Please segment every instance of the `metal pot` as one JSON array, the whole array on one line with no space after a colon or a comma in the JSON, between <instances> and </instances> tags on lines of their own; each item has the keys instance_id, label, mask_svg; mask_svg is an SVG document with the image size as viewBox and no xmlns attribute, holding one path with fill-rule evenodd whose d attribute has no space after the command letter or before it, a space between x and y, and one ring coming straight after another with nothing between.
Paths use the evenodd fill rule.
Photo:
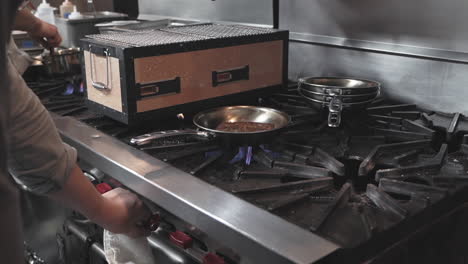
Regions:
<instances>
[{"instance_id":1,"label":"metal pot","mask_svg":"<svg viewBox=\"0 0 468 264\"><path fill-rule=\"evenodd\" d=\"M192 122L202 131L194 130L177 130L156 132L139 136L131 139L131 143L137 145L144 145L149 143L154 140L175 136L188 135L194 135L202 137L211 138L216 137L221 139L229 144L252 145L257 145L269 139L290 123L290 117L285 113L272 108L251 106L230 106L226 107L221 107L204 111L195 115ZM230 132L217 129L220 124L225 122L229 123L236 122L251 122L267 124L271 124L274 126L272 129L249 132Z\"/></svg>"},{"instance_id":2,"label":"metal pot","mask_svg":"<svg viewBox=\"0 0 468 264\"><path fill-rule=\"evenodd\" d=\"M333 77L310 77L299 79L298 91L302 96L310 101L315 106L323 108L328 108L329 112L328 119L328 126L333 127L339 127L341 123L341 112L345 109L352 109L363 108L365 107L380 95L380 85L378 82L361 79L357 79Z\"/></svg>"},{"instance_id":3,"label":"metal pot","mask_svg":"<svg viewBox=\"0 0 468 264\"><path fill-rule=\"evenodd\" d=\"M34 57L35 63L34 61L33 66L44 67L48 75L53 76L69 76L76 75L81 73L81 66L83 61L82 54L79 48L71 48L65 49L59 48L55 48L52 52L46 51L38 56Z\"/></svg>"}]
</instances>

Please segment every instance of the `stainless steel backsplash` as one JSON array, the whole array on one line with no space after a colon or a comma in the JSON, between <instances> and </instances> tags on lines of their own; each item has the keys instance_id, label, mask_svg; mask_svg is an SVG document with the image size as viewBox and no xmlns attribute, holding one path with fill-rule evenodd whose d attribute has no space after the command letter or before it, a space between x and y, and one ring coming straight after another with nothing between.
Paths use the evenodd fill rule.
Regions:
<instances>
[{"instance_id":1,"label":"stainless steel backsplash","mask_svg":"<svg viewBox=\"0 0 468 264\"><path fill-rule=\"evenodd\" d=\"M468 95L468 91L465 87L468 80L468 31L463 28L468 24L466 13L468 2L455 0L446 1L428 0L419 0L407 1L403 0L385 1L359 0L294 0L280 2L280 27L291 30L289 75L292 80L304 76L347 76L372 79L382 83L383 92L387 95L405 102L416 103L435 110L452 112L458 111L468 115L468 104L464 102Z\"/></svg>"},{"instance_id":2,"label":"stainless steel backsplash","mask_svg":"<svg viewBox=\"0 0 468 264\"><path fill-rule=\"evenodd\" d=\"M269 25L273 24L273 19L272 4L271 0L184 0L139 0L139 6L140 16L149 15L157 15L214 21L227 21L249 23Z\"/></svg>"},{"instance_id":3,"label":"stainless steel backsplash","mask_svg":"<svg viewBox=\"0 0 468 264\"><path fill-rule=\"evenodd\" d=\"M344 76L364 78L378 81L382 83L382 90L385 95L409 103L416 103L426 108L439 111L452 112L458 111L468 115L468 90L465 86L468 82L468 64L463 64L429 60L388 54L384 54L301 43L290 43L289 77L295 80L299 77L308 76Z\"/></svg>"},{"instance_id":4,"label":"stainless steel backsplash","mask_svg":"<svg viewBox=\"0 0 468 264\"><path fill-rule=\"evenodd\" d=\"M468 30L467 1L459 0L440 1L436 0L402 0L386 1L364 0L280 0L280 12L279 16L280 28L291 30L289 77L294 80L303 76L347 76L372 79L381 82L385 94L403 101L415 103L435 110L452 112L458 111L468 115L468 104L464 102L468 95L468 91L465 87L468 80ZM264 24L272 24L272 0L238 0L234 1L222 0L139 0L141 13L210 20L217 20Z\"/></svg>"},{"instance_id":5,"label":"stainless steel backsplash","mask_svg":"<svg viewBox=\"0 0 468 264\"><path fill-rule=\"evenodd\" d=\"M318 35L399 44L447 50L462 51L468 52L468 31L466 27L468 20L466 13L468 9L468 2L461 0L449 0L445 1L431 0L414 0L410 1L400 0L386 1L364 0L294 0L286 1L282 0L280 4L281 16L281 26L288 28L294 32L303 32Z\"/></svg>"}]
</instances>

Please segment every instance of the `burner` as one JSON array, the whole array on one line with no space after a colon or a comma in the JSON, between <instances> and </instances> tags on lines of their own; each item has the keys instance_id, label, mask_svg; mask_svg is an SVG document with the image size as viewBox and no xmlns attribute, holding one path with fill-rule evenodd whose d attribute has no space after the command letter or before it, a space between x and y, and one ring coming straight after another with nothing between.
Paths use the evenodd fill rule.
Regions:
<instances>
[{"instance_id":1,"label":"burner","mask_svg":"<svg viewBox=\"0 0 468 264\"><path fill-rule=\"evenodd\" d=\"M247 146L249 147L242 146L244 147L239 147L239 151L234 157L234 158L229 161L230 164L234 164L239 162L241 161L245 161L245 164L248 165L251 163L253 154L252 150L252 146Z\"/></svg>"}]
</instances>

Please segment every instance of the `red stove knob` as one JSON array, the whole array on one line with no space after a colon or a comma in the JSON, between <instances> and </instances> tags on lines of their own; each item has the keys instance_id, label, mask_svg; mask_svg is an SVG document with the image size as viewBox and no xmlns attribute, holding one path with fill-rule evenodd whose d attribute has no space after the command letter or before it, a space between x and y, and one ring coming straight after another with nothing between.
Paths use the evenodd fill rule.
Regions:
<instances>
[{"instance_id":1,"label":"red stove knob","mask_svg":"<svg viewBox=\"0 0 468 264\"><path fill-rule=\"evenodd\" d=\"M170 234L170 240L175 244L180 247L184 249L190 248L191 247L193 243L193 239L188 235L185 233L181 231L176 231L171 233Z\"/></svg>"},{"instance_id":2,"label":"red stove knob","mask_svg":"<svg viewBox=\"0 0 468 264\"><path fill-rule=\"evenodd\" d=\"M112 188L109 184L105 183L100 183L95 186L99 193L103 194L111 190L112 190Z\"/></svg>"},{"instance_id":3,"label":"red stove knob","mask_svg":"<svg viewBox=\"0 0 468 264\"><path fill-rule=\"evenodd\" d=\"M225 264L225 262L223 258L213 253L209 253L205 255L203 259L203 264Z\"/></svg>"}]
</instances>

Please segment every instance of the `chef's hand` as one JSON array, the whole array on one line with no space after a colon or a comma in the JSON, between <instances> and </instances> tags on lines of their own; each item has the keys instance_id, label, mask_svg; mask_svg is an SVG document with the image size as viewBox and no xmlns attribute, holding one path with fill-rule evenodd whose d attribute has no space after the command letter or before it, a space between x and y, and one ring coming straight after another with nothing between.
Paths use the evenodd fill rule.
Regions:
<instances>
[{"instance_id":1,"label":"chef's hand","mask_svg":"<svg viewBox=\"0 0 468 264\"><path fill-rule=\"evenodd\" d=\"M36 20L38 20L35 26L33 27L34 29L30 31L28 31L29 36L40 43L45 48L49 48L58 47L62 41L61 35L59 33L57 27L53 25L39 19Z\"/></svg>"},{"instance_id":2,"label":"chef's hand","mask_svg":"<svg viewBox=\"0 0 468 264\"><path fill-rule=\"evenodd\" d=\"M58 47L62 41L62 39L58 31L56 26L50 24L34 16L30 11L24 9L17 12L14 23L13 29L18 30L26 31L32 38L42 44L45 48L49 48Z\"/></svg>"},{"instance_id":3,"label":"chef's hand","mask_svg":"<svg viewBox=\"0 0 468 264\"><path fill-rule=\"evenodd\" d=\"M124 234L132 237L149 236L151 232L140 224L149 219L151 215L150 211L136 195L122 188L117 188L103 194L104 201L101 207L101 214L96 221L104 228L114 233Z\"/></svg>"}]
</instances>

